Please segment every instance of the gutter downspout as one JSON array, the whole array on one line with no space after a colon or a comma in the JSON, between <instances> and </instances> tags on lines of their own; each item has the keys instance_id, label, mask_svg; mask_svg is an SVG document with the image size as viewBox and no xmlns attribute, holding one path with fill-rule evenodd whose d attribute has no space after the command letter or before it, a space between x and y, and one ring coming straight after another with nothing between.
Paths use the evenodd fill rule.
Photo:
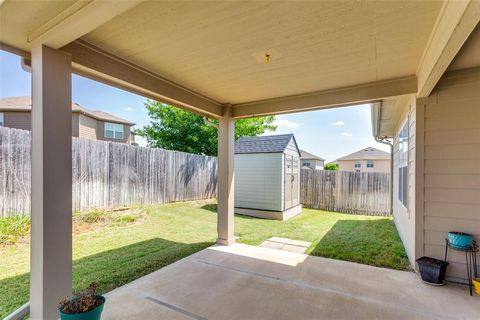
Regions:
<instances>
[{"instance_id":1,"label":"gutter downspout","mask_svg":"<svg viewBox=\"0 0 480 320\"><path fill-rule=\"evenodd\" d=\"M393 214L393 179L394 171L393 173L394 168L393 155L394 148L393 147L393 141L391 142L387 140L389 138L386 136L380 138L377 136L380 130L380 123L382 112L382 105L381 101L378 105L377 126L377 128L375 128L375 133L374 138L377 142L391 146L390 147L390 171L391 175L390 180L390 214L394 215Z\"/></svg>"},{"instance_id":2,"label":"gutter downspout","mask_svg":"<svg viewBox=\"0 0 480 320\"><path fill-rule=\"evenodd\" d=\"M380 138L376 137L375 136L375 140L380 143L385 144L390 146L390 170L391 174L390 181L390 214L394 215L393 214L393 167L394 169L393 162L393 144L387 140L386 141L387 137Z\"/></svg>"},{"instance_id":3,"label":"gutter downspout","mask_svg":"<svg viewBox=\"0 0 480 320\"><path fill-rule=\"evenodd\" d=\"M31 65L31 60L27 59L23 57L21 59L20 65L21 63L21 68L26 72L30 73L32 72Z\"/></svg>"},{"instance_id":4,"label":"gutter downspout","mask_svg":"<svg viewBox=\"0 0 480 320\"><path fill-rule=\"evenodd\" d=\"M212 127L216 128L218 131L219 126L218 128L218 124L214 123L211 121L205 116L203 118L205 124Z\"/></svg>"}]
</instances>

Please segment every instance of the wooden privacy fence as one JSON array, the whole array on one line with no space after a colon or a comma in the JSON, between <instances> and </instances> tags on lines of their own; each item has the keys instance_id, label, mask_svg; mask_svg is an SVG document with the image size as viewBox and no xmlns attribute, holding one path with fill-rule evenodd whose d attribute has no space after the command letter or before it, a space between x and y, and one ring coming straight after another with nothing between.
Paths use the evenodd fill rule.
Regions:
<instances>
[{"instance_id":1,"label":"wooden privacy fence","mask_svg":"<svg viewBox=\"0 0 480 320\"><path fill-rule=\"evenodd\" d=\"M391 200L390 195L390 173L362 173L341 171L321 170L302 169L300 182L301 186L301 202L304 207L321 209L346 213L376 215L391 215L390 204Z\"/></svg>"},{"instance_id":2,"label":"wooden privacy fence","mask_svg":"<svg viewBox=\"0 0 480 320\"><path fill-rule=\"evenodd\" d=\"M73 179L72 192L73 210L78 211L94 207L108 208L141 203L146 204L211 198L216 196L217 174L217 161L215 157L211 157L167 150L137 147L125 144L76 138L72 138L72 175ZM0 217L21 213L28 214L30 210L31 165L30 148L30 132L16 129L0 128Z\"/></svg>"}]
</instances>

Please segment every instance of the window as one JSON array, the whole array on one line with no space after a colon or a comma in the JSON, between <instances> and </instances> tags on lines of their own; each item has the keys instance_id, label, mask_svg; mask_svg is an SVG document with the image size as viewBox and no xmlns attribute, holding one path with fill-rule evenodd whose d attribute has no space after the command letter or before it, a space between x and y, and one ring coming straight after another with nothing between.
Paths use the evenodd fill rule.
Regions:
<instances>
[{"instance_id":1,"label":"window","mask_svg":"<svg viewBox=\"0 0 480 320\"><path fill-rule=\"evenodd\" d=\"M302 164L303 167L310 167L310 161L304 160Z\"/></svg>"},{"instance_id":2,"label":"window","mask_svg":"<svg viewBox=\"0 0 480 320\"><path fill-rule=\"evenodd\" d=\"M399 134L398 143L399 160L398 179L398 198L406 208L408 203L408 147L409 149L408 142L409 135L408 128L408 120L404 125Z\"/></svg>"},{"instance_id":3,"label":"window","mask_svg":"<svg viewBox=\"0 0 480 320\"><path fill-rule=\"evenodd\" d=\"M373 168L374 166L374 161L372 160L367 160L367 162L366 167L369 168Z\"/></svg>"},{"instance_id":4,"label":"window","mask_svg":"<svg viewBox=\"0 0 480 320\"><path fill-rule=\"evenodd\" d=\"M4 125L4 114L0 112L0 127L3 127Z\"/></svg>"},{"instance_id":5,"label":"window","mask_svg":"<svg viewBox=\"0 0 480 320\"><path fill-rule=\"evenodd\" d=\"M118 124L105 122L105 130L104 134L105 138L118 139L123 139L124 137L124 125L122 124Z\"/></svg>"},{"instance_id":6,"label":"window","mask_svg":"<svg viewBox=\"0 0 480 320\"><path fill-rule=\"evenodd\" d=\"M361 166L361 162L357 160L356 162L355 160L355 164L354 167L356 168L360 168Z\"/></svg>"}]
</instances>

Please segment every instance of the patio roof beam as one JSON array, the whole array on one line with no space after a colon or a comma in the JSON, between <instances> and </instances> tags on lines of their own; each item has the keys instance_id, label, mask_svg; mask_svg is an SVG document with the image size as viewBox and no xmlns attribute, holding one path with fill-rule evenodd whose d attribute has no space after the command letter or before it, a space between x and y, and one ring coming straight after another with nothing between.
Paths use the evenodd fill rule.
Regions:
<instances>
[{"instance_id":1,"label":"patio roof beam","mask_svg":"<svg viewBox=\"0 0 480 320\"><path fill-rule=\"evenodd\" d=\"M296 112L351 105L376 101L386 97L396 96L413 93L417 93L417 80L414 75L409 77L380 81L347 87L316 92L300 95L291 96L235 105L233 109L233 117L240 118Z\"/></svg>"},{"instance_id":2,"label":"patio roof beam","mask_svg":"<svg viewBox=\"0 0 480 320\"><path fill-rule=\"evenodd\" d=\"M29 43L36 44L43 44L55 49L57 49L77 39L93 30L119 15L139 4L142 0L114 1L91 0L87 1L75 1L72 5L50 19L44 24L29 34L27 38Z\"/></svg>"},{"instance_id":3,"label":"patio roof beam","mask_svg":"<svg viewBox=\"0 0 480 320\"><path fill-rule=\"evenodd\" d=\"M172 104L202 115L218 118L223 116L223 106L219 103L161 77L156 74L106 52L83 41L74 41L61 49L71 54L73 64L74 72L81 75L155 100Z\"/></svg>"},{"instance_id":4,"label":"patio roof beam","mask_svg":"<svg viewBox=\"0 0 480 320\"><path fill-rule=\"evenodd\" d=\"M461 1L445 1L429 39L421 60L417 71L418 85L418 89L417 98L423 98L428 97L442 76L480 20L480 1L476 0L465 0Z\"/></svg>"}]
</instances>

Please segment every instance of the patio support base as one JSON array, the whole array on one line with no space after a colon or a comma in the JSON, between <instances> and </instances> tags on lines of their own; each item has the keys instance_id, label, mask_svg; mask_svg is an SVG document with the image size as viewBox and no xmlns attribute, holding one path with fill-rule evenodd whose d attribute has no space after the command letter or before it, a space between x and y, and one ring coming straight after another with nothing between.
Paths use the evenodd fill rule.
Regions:
<instances>
[{"instance_id":1,"label":"patio support base","mask_svg":"<svg viewBox=\"0 0 480 320\"><path fill-rule=\"evenodd\" d=\"M218 183L217 228L218 236L217 243L223 245L230 245L235 242L234 237L234 142L234 137L235 121L232 115L232 106L227 106L223 117L219 119L218 140Z\"/></svg>"},{"instance_id":2,"label":"patio support base","mask_svg":"<svg viewBox=\"0 0 480 320\"><path fill-rule=\"evenodd\" d=\"M58 318L57 306L59 301L71 294L72 286L72 168L71 109L71 58L69 54L39 44L32 51L32 139L31 240L31 261L30 312L31 319L40 319L49 320Z\"/></svg>"}]
</instances>

